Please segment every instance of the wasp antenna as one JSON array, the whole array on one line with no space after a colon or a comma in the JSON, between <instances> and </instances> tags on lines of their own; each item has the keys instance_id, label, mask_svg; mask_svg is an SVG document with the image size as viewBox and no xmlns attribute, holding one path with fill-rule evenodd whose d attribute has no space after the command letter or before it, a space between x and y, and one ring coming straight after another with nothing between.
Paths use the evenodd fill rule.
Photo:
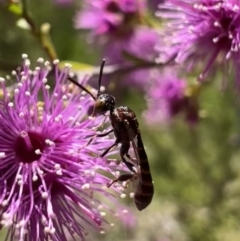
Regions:
<instances>
[{"instance_id":1,"label":"wasp antenna","mask_svg":"<svg viewBox=\"0 0 240 241\"><path fill-rule=\"evenodd\" d=\"M103 59L101 65L100 70L98 84L99 82L97 97L101 96L100 95L100 90L102 78L104 66L105 64L105 59Z\"/></svg>"},{"instance_id":2,"label":"wasp antenna","mask_svg":"<svg viewBox=\"0 0 240 241\"><path fill-rule=\"evenodd\" d=\"M96 97L88 90L82 85L72 78L73 77L68 76L67 79L74 84L80 88L84 91L88 93L95 101L96 99Z\"/></svg>"}]
</instances>

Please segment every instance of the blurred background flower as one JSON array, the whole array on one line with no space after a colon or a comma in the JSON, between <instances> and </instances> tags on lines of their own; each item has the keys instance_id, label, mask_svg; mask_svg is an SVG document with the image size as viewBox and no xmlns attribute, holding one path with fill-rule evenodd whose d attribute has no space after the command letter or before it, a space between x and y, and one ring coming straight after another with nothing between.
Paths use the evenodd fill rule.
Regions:
<instances>
[{"instance_id":1,"label":"blurred background flower","mask_svg":"<svg viewBox=\"0 0 240 241\"><path fill-rule=\"evenodd\" d=\"M226 76L227 74L229 65L228 62L234 65L235 71L239 71L237 66L239 59L239 38L240 30L239 26L240 20L240 1L224 0L225 1L212 0L195 0L191 1L187 0L169 0L158 6L160 11L157 11L157 16L163 19L165 24L163 28L160 32L159 57L159 61L165 61L166 58L176 55L176 62L185 65L190 70L200 65L202 70L199 75L199 79L203 79L207 73L211 70L217 71L214 65L223 66L223 71Z\"/></svg>"},{"instance_id":2,"label":"blurred background flower","mask_svg":"<svg viewBox=\"0 0 240 241\"><path fill-rule=\"evenodd\" d=\"M155 50L155 46L158 42L159 37L156 30L150 27L145 18L148 12L147 4L145 0L122 0L120 1L107 0L103 1L93 1L95 2L86 1L83 9L78 12L75 21L75 27L78 29L84 29L91 30L92 33L88 39L92 45L96 45L101 48L102 56L107 59L107 64L121 65L121 66L130 69L137 64L150 63L154 64L157 53ZM151 72L148 68L140 70L132 71L129 74L125 73L120 77L116 78L117 82L126 86L130 84L137 86L141 89L147 84L147 77Z\"/></svg>"},{"instance_id":3,"label":"blurred background flower","mask_svg":"<svg viewBox=\"0 0 240 241\"><path fill-rule=\"evenodd\" d=\"M146 93L147 110L143 114L146 122L150 124L170 124L172 119L174 119L177 115L181 113L184 115L187 122L192 124L197 122L199 116L198 115L197 92L190 93L191 89L186 80L180 79L177 77L177 73L174 73L174 68L170 69L166 69L164 73L156 73L152 80Z\"/></svg>"}]
</instances>

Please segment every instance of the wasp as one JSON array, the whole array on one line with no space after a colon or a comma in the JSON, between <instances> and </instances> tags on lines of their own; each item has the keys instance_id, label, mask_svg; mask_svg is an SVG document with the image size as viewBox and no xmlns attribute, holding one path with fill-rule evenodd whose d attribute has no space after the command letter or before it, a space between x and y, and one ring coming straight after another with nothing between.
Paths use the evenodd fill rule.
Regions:
<instances>
[{"instance_id":1,"label":"wasp","mask_svg":"<svg viewBox=\"0 0 240 241\"><path fill-rule=\"evenodd\" d=\"M116 138L114 143L105 150L99 157L104 157L110 150L120 144L120 156L122 160L131 172L130 174L122 174L109 185L110 186L115 182L120 181L120 182L124 181L133 180L137 178L139 179L137 188L134 195L134 199L137 209L141 211L147 207L151 202L154 192L154 188L147 155L144 147L139 128L139 124L136 116L133 110L127 106L115 107L115 97L109 94L105 93L100 93L101 84L105 62L103 59L100 69L98 84L98 91L96 97L86 88L79 83L74 79L69 76L68 80L89 94L95 101L93 112L92 116L101 115L105 115L109 110L109 117L112 127L112 129L102 134L96 136L101 137L108 135L113 132ZM130 157L129 150L132 145L134 151L135 157Z\"/></svg>"}]
</instances>

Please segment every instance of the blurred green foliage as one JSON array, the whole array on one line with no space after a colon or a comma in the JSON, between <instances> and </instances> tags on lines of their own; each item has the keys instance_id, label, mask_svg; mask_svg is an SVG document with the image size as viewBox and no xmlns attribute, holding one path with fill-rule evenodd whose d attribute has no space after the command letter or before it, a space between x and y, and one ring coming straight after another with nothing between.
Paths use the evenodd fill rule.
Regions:
<instances>
[{"instance_id":1,"label":"blurred green foliage","mask_svg":"<svg viewBox=\"0 0 240 241\"><path fill-rule=\"evenodd\" d=\"M239 147L240 143L239 128L239 107L236 101L236 95L231 84L226 90L221 91L219 85L222 77L216 77L216 79L203 86L199 99L200 106L205 116L196 126L189 126L180 115L169 126L147 126L141 117L141 112L145 109L144 94L129 88L121 93L119 103L128 105L135 110L138 115L143 139L148 154L155 185L155 194L152 204L145 210L138 213L133 205L133 211L136 216L136 226L132 228L122 225L116 221L115 227L104 235L93 238L92 240L162 241L238 241L240 236L240 176ZM87 64L97 64L101 58L99 51L87 45L85 32L76 31L73 26L73 18L76 11L76 5L65 7L59 6L52 1L48 0L37 1L31 0L29 4L33 18L38 26L46 22L51 24L50 34L59 59L75 61ZM9 12L6 5L0 5L0 74L5 75L21 63L21 54L26 52L33 61L40 57L48 57L36 38L27 30L21 29L15 25L18 17Z\"/></svg>"}]
</instances>

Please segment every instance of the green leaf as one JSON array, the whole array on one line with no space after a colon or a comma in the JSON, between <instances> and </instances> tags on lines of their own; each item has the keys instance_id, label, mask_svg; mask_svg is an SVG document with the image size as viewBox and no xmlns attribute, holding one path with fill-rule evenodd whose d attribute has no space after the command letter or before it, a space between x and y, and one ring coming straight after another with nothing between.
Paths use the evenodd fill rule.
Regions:
<instances>
[{"instance_id":1,"label":"green leaf","mask_svg":"<svg viewBox=\"0 0 240 241\"><path fill-rule=\"evenodd\" d=\"M77 71L82 71L88 73L92 73L95 67L96 66L94 66L84 63L72 61L67 61L67 60L65 61L61 61L59 65L61 67L59 68L64 68L65 64L70 64L72 66L72 70Z\"/></svg>"},{"instance_id":2,"label":"green leaf","mask_svg":"<svg viewBox=\"0 0 240 241\"><path fill-rule=\"evenodd\" d=\"M9 3L8 10L16 15L22 15L22 10L23 10L21 5L18 3L11 3L10 5Z\"/></svg>"},{"instance_id":3,"label":"green leaf","mask_svg":"<svg viewBox=\"0 0 240 241\"><path fill-rule=\"evenodd\" d=\"M61 61L59 65L61 67L59 68L64 68L65 64L69 64L73 67L71 69L74 71L78 72L79 71L84 74L88 74L95 75L99 74L100 66L94 66L89 64L78 62L73 61L69 61L65 60L67 61ZM114 65L104 66L104 74L110 74L116 71L119 67L120 66Z\"/></svg>"}]
</instances>

